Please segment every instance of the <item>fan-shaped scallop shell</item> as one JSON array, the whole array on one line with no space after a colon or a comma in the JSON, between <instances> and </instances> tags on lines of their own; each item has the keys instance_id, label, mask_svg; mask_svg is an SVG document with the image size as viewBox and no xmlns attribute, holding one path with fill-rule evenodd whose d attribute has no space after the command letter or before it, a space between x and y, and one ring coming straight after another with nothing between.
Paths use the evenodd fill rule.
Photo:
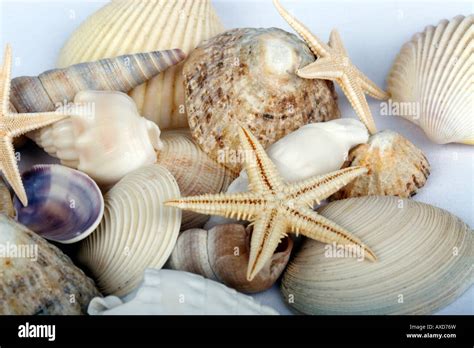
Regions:
<instances>
[{"instance_id":1,"label":"fan-shaped scallop shell","mask_svg":"<svg viewBox=\"0 0 474 348\"><path fill-rule=\"evenodd\" d=\"M474 97L473 81L474 67L473 57L474 41L474 15L458 16L449 21L444 19L435 27L430 25L421 33L415 34L412 39L404 45L397 57L388 77L388 89L394 101L400 103L408 103L415 106L415 111L409 112L405 111L400 115L420 126L431 140L440 144L455 142L459 143L474 144Z\"/></svg>"},{"instance_id":2,"label":"fan-shaped scallop shell","mask_svg":"<svg viewBox=\"0 0 474 348\"><path fill-rule=\"evenodd\" d=\"M354 198L331 203L318 211L324 216L348 229L371 246L378 257L378 262L357 261L349 250L338 252L333 245L327 245L311 240L306 240L301 249L290 263L284 275L281 289L290 306L298 311L309 314L349 314L353 315L374 314L431 314L452 302L473 284L474 231L457 217L444 210L411 200L392 197L374 196L370 197Z\"/></svg>"}]
</instances>

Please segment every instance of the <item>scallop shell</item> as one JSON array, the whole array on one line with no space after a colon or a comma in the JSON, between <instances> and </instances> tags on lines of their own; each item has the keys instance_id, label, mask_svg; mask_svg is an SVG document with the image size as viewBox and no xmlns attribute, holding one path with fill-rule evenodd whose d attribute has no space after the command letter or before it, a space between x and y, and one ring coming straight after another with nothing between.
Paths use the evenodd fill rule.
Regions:
<instances>
[{"instance_id":1,"label":"scallop shell","mask_svg":"<svg viewBox=\"0 0 474 348\"><path fill-rule=\"evenodd\" d=\"M11 193L10 192L4 182L0 177L0 214L3 214L9 217L13 217L14 215L14 211Z\"/></svg>"},{"instance_id":2,"label":"scallop shell","mask_svg":"<svg viewBox=\"0 0 474 348\"><path fill-rule=\"evenodd\" d=\"M186 61L183 69L188 117L193 136L205 152L236 172L240 172L242 162L237 151L240 147L237 127L244 125L249 128L265 148L304 124L335 119L340 115L332 82L320 80L308 80L299 78L294 71L315 61L314 57L307 46L294 35L279 29L254 29L248 28L228 31L207 41L192 52Z\"/></svg>"},{"instance_id":3,"label":"scallop shell","mask_svg":"<svg viewBox=\"0 0 474 348\"><path fill-rule=\"evenodd\" d=\"M458 218L446 211L429 205L410 200L391 197L373 196L333 202L320 210L322 215L349 230L372 246L378 257L378 262L359 262L349 250L338 252L333 246L320 243L308 239L290 263L284 275L281 288L285 299L291 299L289 305L298 311L308 314L353 315L376 314L380 315L393 314L431 314L452 302L473 284L474 231Z\"/></svg>"},{"instance_id":4,"label":"scallop shell","mask_svg":"<svg viewBox=\"0 0 474 348\"><path fill-rule=\"evenodd\" d=\"M114 296L103 298L94 298L89 305L88 311L89 315L278 315L276 311L269 307L261 305L250 297L239 293L223 285L194 274L169 270L146 269L144 276L144 282L136 292L130 295L131 299L124 301Z\"/></svg>"},{"instance_id":5,"label":"scallop shell","mask_svg":"<svg viewBox=\"0 0 474 348\"><path fill-rule=\"evenodd\" d=\"M331 197L331 199L341 199L353 197L373 195L391 195L406 198L410 197L416 194L420 188L424 186L430 173L430 165L426 157L422 151L405 138L393 131L385 130L371 136L368 143L359 145L350 151L348 160L343 167L358 166L364 166L368 168L368 173L360 176L354 180Z\"/></svg>"},{"instance_id":6,"label":"scallop shell","mask_svg":"<svg viewBox=\"0 0 474 348\"><path fill-rule=\"evenodd\" d=\"M169 171L164 167L157 165L151 165L139 169L127 175L112 188L105 196L105 211L103 220L94 233L80 245L79 259L91 272L96 280L99 287L103 293L121 296L127 294L142 281L143 272L147 267L161 268L169 257L177 240L181 222L181 212L177 209L166 207L162 203L167 200L180 195L178 185Z\"/></svg>"},{"instance_id":7,"label":"scallop shell","mask_svg":"<svg viewBox=\"0 0 474 348\"><path fill-rule=\"evenodd\" d=\"M474 108L473 93L474 95L473 82L474 67L473 60L473 33L474 15L458 16L449 21L444 19L435 27L429 26L421 33L414 34L413 39L404 45L397 57L388 77L388 90L391 94L394 101L400 103L409 103L416 106L416 112L404 112L401 116L420 126L431 140L440 144L456 142L470 144L474 144L474 119L472 115Z\"/></svg>"},{"instance_id":8,"label":"scallop shell","mask_svg":"<svg viewBox=\"0 0 474 348\"><path fill-rule=\"evenodd\" d=\"M180 48L187 54L203 41L216 35L224 30L215 12L210 0L189 1L189 0L117 0L111 2L88 18L72 35L63 48L58 59L58 65L61 67L86 61L112 57L119 55L147 51ZM182 71L182 64L170 69L143 85L134 89L130 94L137 104L140 114L157 123L161 129L180 128L188 126L186 114L184 107L184 95Z\"/></svg>"},{"instance_id":9,"label":"scallop shell","mask_svg":"<svg viewBox=\"0 0 474 348\"><path fill-rule=\"evenodd\" d=\"M0 315L32 315L36 314L55 315L70 315L85 314L90 300L95 297L100 295L93 282L81 270L74 266L70 259L56 247L48 243L42 238L0 213Z\"/></svg>"},{"instance_id":10,"label":"scallop shell","mask_svg":"<svg viewBox=\"0 0 474 348\"><path fill-rule=\"evenodd\" d=\"M69 244L77 242L85 238L93 232L99 224L102 218L104 210L104 202L101 191L93 180L82 172L58 165L37 165L22 174L22 178L29 204L26 208L16 196L14 202L17 221L44 238L64 244Z\"/></svg>"},{"instance_id":11,"label":"scallop shell","mask_svg":"<svg viewBox=\"0 0 474 348\"><path fill-rule=\"evenodd\" d=\"M251 227L246 228L238 224L227 224L218 226L208 231L200 229L192 229L184 232L179 236L178 241L168 263L170 268L199 274L209 279L218 281L240 292L249 293L254 293L266 290L274 284L285 268L290 256L293 245L291 238L285 238L279 245L277 250L271 259L252 281L247 280L246 274L250 253L250 239L252 231Z\"/></svg>"},{"instance_id":12,"label":"scallop shell","mask_svg":"<svg viewBox=\"0 0 474 348\"><path fill-rule=\"evenodd\" d=\"M160 138L160 130L157 125L139 115L134 101L125 93L110 91L82 91L75 95L74 104L66 106L72 116L68 118L38 130L30 134L31 138L51 155L60 159L62 164L78 169L87 174L101 185L106 187L114 184L127 174L143 166L155 163L156 159L155 151L163 147Z\"/></svg>"},{"instance_id":13,"label":"scallop shell","mask_svg":"<svg viewBox=\"0 0 474 348\"><path fill-rule=\"evenodd\" d=\"M224 192L235 177L230 171L210 158L197 146L188 130L173 130L162 133L163 149L158 152L157 158L157 162L168 169L173 175L178 183L182 196L191 196ZM209 218L209 216L185 211L183 213L181 230L185 230L198 227L202 227Z\"/></svg>"}]
</instances>

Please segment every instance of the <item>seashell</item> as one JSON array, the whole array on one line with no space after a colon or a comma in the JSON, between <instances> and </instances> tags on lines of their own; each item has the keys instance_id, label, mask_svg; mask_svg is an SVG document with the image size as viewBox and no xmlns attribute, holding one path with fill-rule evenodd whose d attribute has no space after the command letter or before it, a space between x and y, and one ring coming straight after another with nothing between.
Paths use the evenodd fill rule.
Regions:
<instances>
[{"instance_id":1,"label":"seashell","mask_svg":"<svg viewBox=\"0 0 474 348\"><path fill-rule=\"evenodd\" d=\"M111 2L88 18L72 35L61 51L58 61L58 66L63 67L81 62L113 57L119 55L147 51L179 48L187 54L202 42L216 35L224 30L215 12L210 0L191 1L187 0L120 0ZM157 123L160 129L180 128L189 127L184 106L184 92L182 70L182 64L169 69L165 72L133 90L130 94L137 104L140 114Z\"/></svg>"},{"instance_id":2,"label":"seashell","mask_svg":"<svg viewBox=\"0 0 474 348\"><path fill-rule=\"evenodd\" d=\"M339 117L337 98L332 82L320 80L307 80L299 78L295 73L297 69L314 62L314 56L306 45L294 35L279 29L256 29L248 28L228 31L207 41L192 52L186 61L183 70L186 96L186 105L189 123L193 136L204 151L214 158L236 172L240 172L242 162L237 151L240 147L238 136L238 126L247 126L265 148L304 124L331 120Z\"/></svg>"},{"instance_id":3,"label":"seashell","mask_svg":"<svg viewBox=\"0 0 474 348\"><path fill-rule=\"evenodd\" d=\"M45 111L55 111L58 107L71 102L79 91L92 90L105 90L126 92L164 71L171 66L176 64L184 59L184 53L178 49L135 54L74 65L63 69L57 69L46 71L38 76L18 77L11 80L11 91L10 100L13 107L18 113L29 113Z\"/></svg>"},{"instance_id":4,"label":"seashell","mask_svg":"<svg viewBox=\"0 0 474 348\"><path fill-rule=\"evenodd\" d=\"M177 240L181 222L181 211L167 207L162 204L166 200L180 195L178 185L169 171L164 167L157 165L150 165L139 169L127 175L120 181L104 196L105 204L104 218L93 234L80 245L79 259L91 272L99 287L103 293L121 296L129 292L141 282L144 269L149 267L158 268L162 267L171 253Z\"/></svg>"},{"instance_id":5,"label":"seashell","mask_svg":"<svg viewBox=\"0 0 474 348\"><path fill-rule=\"evenodd\" d=\"M178 241L168 263L170 268L198 274L212 280L218 281L240 292L253 293L269 289L277 280L285 268L290 256L293 245L292 239L288 237L283 239L273 257L251 282L247 280L246 274L250 256L250 239L252 231L251 227L246 228L239 224L218 225L208 231L201 229L192 229L184 232L179 236Z\"/></svg>"},{"instance_id":6,"label":"seashell","mask_svg":"<svg viewBox=\"0 0 474 348\"><path fill-rule=\"evenodd\" d=\"M169 170L176 180L183 196L191 196L224 192L235 176L227 169L210 158L197 146L188 130L173 130L163 132L162 139L164 145L162 150L158 151L157 158L157 162ZM198 227L202 227L209 217L205 215L183 211L181 230L185 230Z\"/></svg>"},{"instance_id":7,"label":"seashell","mask_svg":"<svg viewBox=\"0 0 474 348\"><path fill-rule=\"evenodd\" d=\"M9 217L14 217L14 211L11 194L4 182L0 177L0 214L3 214Z\"/></svg>"},{"instance_id":8,"label":"seashell","mask_svg":"<svg viewBox=\"0 0 474 348\"><path fill-rule=\"evenodd\" d=\"M125 302L114 296L109 296L105 298L94 298L89 305L88 314L93 315L279 315L274 309L260 304L251 298L221 284L191 273L168 270L147 269L144 274L144 282L134 293L130 294Z\"/></svg>"},{"instance_id":9,"label":"seashell","mask_svg":"<svg viewBox=\"0 0 474 348\"><path fill-rule=\"evenodd\" d=\"M415 106L411 112L399 112L401 116L420 126L431 140L439 144L456 143L474 144L474 120L472 116L474 105L472 96L474 92L472 78L474 72L472 56L473 46L473 33L474 15L454 17L451 21L443 20L436 27L430 26L426 27L424 32L415 34L412 39L403 46L394 63L387 79L388 90L391 94L394 102Z\"/></svg>"},{"instance_id":10,"label":"seashell","mask_svg":"<svg viewBox=\"0 0 474 348\"><path fill-rule=\"evenodd\" d=\"M419 189L424 186L430 173L430 164L422 151L405 138L393 131L385 130L371 136L368 143L359 145L350 151L348 160L343 167L364 166L370 170L366 173L358 177L331 197L332 200L371 195L391 195L406 198L410 197L416 194Z\"/></svg>"},{"instance_id":11,"label":"seashell","mask_svg":"<svg viewBox=\"0 0 474 348\"><path fill-rule=\"evenodd\" d=\"M329 246L307 239L284 273L281 289L286 300L291 293L293 301L288 304L298 311L308 314L351 315L374 314L378 315L397 314L425 315L433 313L452 302L473 284L472 260L474 253L474 231L458 218L446 211L426 204L394 197L373 196L333 202L319 210L321 214L342 226L349 229L373 247L379 258L375 263L362 262L356 251L337 249L341 246Z\"/></svg>"},{"instance_id":12,"label":"seashell","mask_svg":"<svg viewBox=\"0 0 474 348\"><path fill-rule=\"evenodd\" d=\"M75 243L85 238L93 232L101 221L104 211L104 202L101 191L93 180L82 172L58 165L37 165L22 174L23 181L28 199L29 205L25 208L18 198L14 197L14 205L17 221L46 239L65 244Z\"/></svg>"},{"instance_id":13,"label":"seashell","mask_svg":"<svg viewBox=\"0 0 474 348\"><path fill-rule=\"evenodd\" d=\"M53 245L48 243L42 238L0 213L0 315L31 315L35 314L54 315L72 315L85 314L88 304L93 297L101 296L94 284L82 271L73 264L69 258Z\"/></svg>"},{"instance_id":14,"label":"seashell","mask_svg":"<svg viewBox=\"0 0 474 348\"><path fill-rule=\"evenodd\" d=\"M87 174L102 186L109 186L114 184L127 174L143 166L155 163L156 159L155 151L163 147L160 138L160 130L157 125L139 115L134 101L125 93L110 91L81 91L74 97L74 104L67 106L73 116L31 133L31 138L51 155L60 159L62 164L78 169Z\"/></svg>"}]
</instances>

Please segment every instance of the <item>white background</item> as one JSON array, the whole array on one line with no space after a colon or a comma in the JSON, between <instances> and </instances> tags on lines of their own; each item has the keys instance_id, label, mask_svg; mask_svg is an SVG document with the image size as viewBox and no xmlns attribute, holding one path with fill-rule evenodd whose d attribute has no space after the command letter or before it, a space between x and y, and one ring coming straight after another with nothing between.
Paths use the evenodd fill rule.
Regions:
<instances>
[{"instance_id":1,"label":"white background","mask_svg":"<svg viewBox=\"0 0 474 348\"><path fill-rule=\"evenodd\" d=\"M320 38L327 39L332 28L338 28L347 49L354 63L380 86L385 87L385 78L397 53L404 42L408 41L414 33L421 31L428 25L436 25L441 19L454 17L459 14L467 15L473 12L473 3L469 1L319 1L302 0L296 1L282 0L282 4L302 21ZM51 1L28 1L0 0L0 46L2 50L6 42L12 43L14 58L13 77L24 75L35 75L54 67L59 51L69 36L88 16L108 1L67 0ZM431 164L431 175L426 185L414 199L445 209L458 216L472 227L474 223L474 147L456 144L440 145L431 143L419 128L401 118L379 115L380 104L374 100L369 101L379 130L392 129L406 137L425 152ZM243 27L279 27L292 32L273 7L271 0L213 0L216 9L226 28ZM461 297L438 313L442 314L474 314L474 286ZM278 288L255 296L259 300L274 307L282 314L290 313L280 298ZM39 163L49 160L40 153L28 150L26 154L31 160L23 162L23 169L32 162ZM355 117L354 113L339 90L342 117Z\"/></svg>"}]
</instances>

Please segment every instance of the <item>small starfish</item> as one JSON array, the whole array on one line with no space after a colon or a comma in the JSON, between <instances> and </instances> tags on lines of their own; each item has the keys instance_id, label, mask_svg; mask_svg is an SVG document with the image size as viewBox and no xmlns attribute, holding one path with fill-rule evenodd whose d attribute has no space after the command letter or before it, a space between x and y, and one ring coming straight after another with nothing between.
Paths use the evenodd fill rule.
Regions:
<instances>
[{"instance_id":1,"label":"small starfish","mask_svg":"<svg viewBox=\"0 0 474 348\"><path fill-rule=\"evenodd\" d=\"M334 193L360 175L366 173L368 169L361 167L351 167L290 185L283 182L275 166L255 137L246 128L240 128L239 135L246 158L245 168L249 178L249 192L244 193L204 195L172 200L165 203L167 205L208 215L217 215L251 221L254 226L251 242L250 258L247 273L247 278L250 282L272 256L280 241L290 231L326 243L354 244L363 248L371 261L376 259L374 253L357 238L341 227L312 210L314 202L319 202Z\"/></svg>"},{"instance_id":2,"label":"small starfish","mask_svg":"<svg viewBox=\"0 0 474 348\"><path fill-rule=\"evenodd\" d=\"M67 117L67 115L55 112L41 113L15 113L10 111L10 84L12 60L12 54L10 45L7 45L5 50L4 61L0 71L0 167L0 171L4 174L6 179L23 205L27 207L28 201L19 171L14 149L12 144L13 138L31 131L48 125Z\"/></svg>"},{"instance_id":3,"label":"small starfish","mask_svg":"<svg viewBox=\"0 0 474 348\"><path fill-rule=\"evenodd\" d=\"M306 79L322 79L334 81L339 85L362 122L363 122L371 134L376 133L376 127L369 107L365 95L366 93L376 99L383 100L389 99L389 95L381 89L364 75L358 68L354 66L350 60L337 30L333 30L330 35L329 46L323 42L317 37L311 33L309 29L286 11L281 5L278 0L274 0L274 4L280 14L288 23L302 38L318 58L315 62L297 71L297 75Z\"/></svg>"}]
</instances>

